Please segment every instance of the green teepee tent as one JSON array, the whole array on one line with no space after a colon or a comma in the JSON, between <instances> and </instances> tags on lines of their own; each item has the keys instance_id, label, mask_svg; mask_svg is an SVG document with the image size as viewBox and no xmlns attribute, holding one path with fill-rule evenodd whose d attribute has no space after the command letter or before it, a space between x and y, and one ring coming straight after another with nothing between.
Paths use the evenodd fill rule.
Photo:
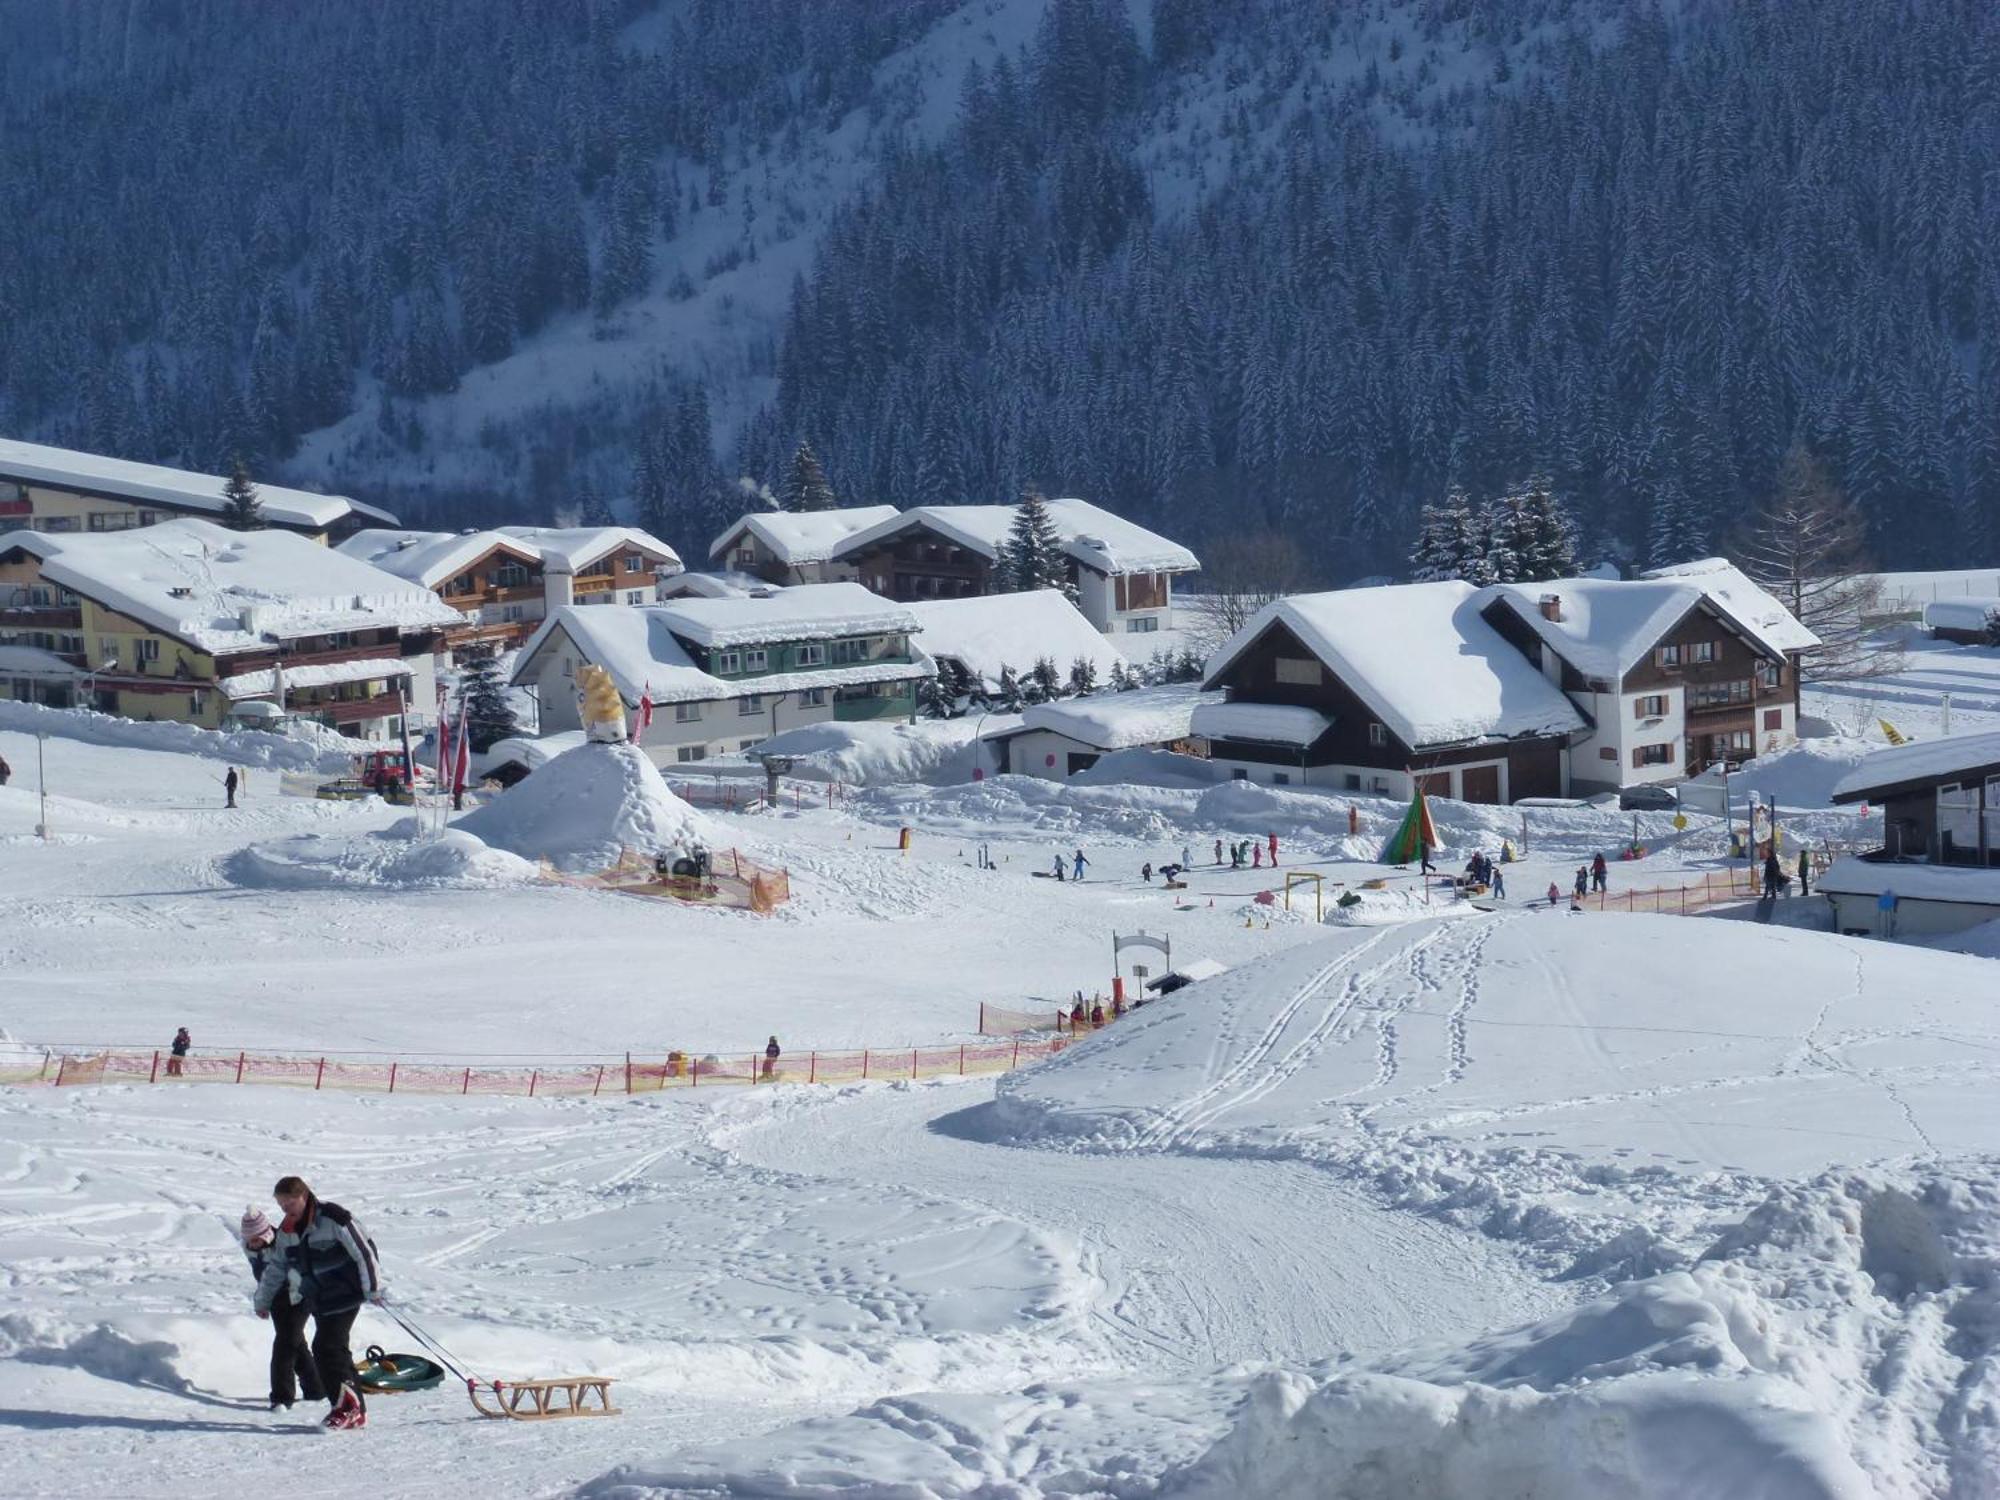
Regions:
<instances>
[{"instance_id":1,"label":"green teepee tent","mask_svg":"<svg viewBox=\"0 0 2000 1500\"><path fill-rule=\"evenodd\" d=\"M1380 864L1403 865L1420 861L1424 849L1437 847L1437 837L1422 787L1419 783L1414 789L1411 803L1403 818L1385 843L1379 857Z\"/></svg>"}]
</instances>

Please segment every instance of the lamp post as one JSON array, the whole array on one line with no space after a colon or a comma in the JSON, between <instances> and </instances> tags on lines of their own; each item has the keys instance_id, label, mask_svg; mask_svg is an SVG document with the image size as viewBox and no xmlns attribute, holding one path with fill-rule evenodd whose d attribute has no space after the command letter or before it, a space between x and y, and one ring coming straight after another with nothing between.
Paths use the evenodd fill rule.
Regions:
<instances>
[{"instance_id":1,"label":"lamp post","mask_svg":"<svg viewBox=\"0 0 2000 1500\"><path fill-rule=\"evenodd\" d=\"M49 837L48 823L46 809L46 780L44 747L46 742L46 733L38 731L36 736L37 742L37 759L38 785L40 804L40 819L37 829L38 835L45 843Z\"/></svg>"},{"instance_id":2,"label":"lamp post","mask_svg":"<svg viewBox=\"0 0 2000 1500\"><path fill-rule=\"evenodd\" d=\"M89 701L86 706L95 710L96 677L102 672L117 672L119 664L116 654L112 653L106 657L100 665L87 669L85 676L85 692Z\"/></svg>"}]
</instances>

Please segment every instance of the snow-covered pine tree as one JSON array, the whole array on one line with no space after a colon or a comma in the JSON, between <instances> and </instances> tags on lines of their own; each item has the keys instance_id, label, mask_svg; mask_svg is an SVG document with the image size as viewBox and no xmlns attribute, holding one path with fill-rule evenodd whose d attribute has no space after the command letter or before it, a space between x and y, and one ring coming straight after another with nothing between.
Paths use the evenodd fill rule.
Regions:
<instances>
[{"instance_id":1,"label":"snow-covered pine tree","mask_svg":"<svg viewBox=\"0 0 2000 1500\"><path fill-rule=\"evenodd\" d=\"M266 522L257 491L251 480L245 459L240 453L233 456L230 475L223 488L224 505L220 518L221 525L233 530L250 531L265 529Z\"/></svg>"},{"instance_id":2,"label":"snow-covered pine tree","mask_svg":"<svg viewBox=\"0 0 2000 1500\"><path fill-rule=\"evenodd\" d=\"M1024 705L1025 698L1021 683L1013 668L1003 664L1000 670L994 704L996 708L1009 712L1018 712Z\"/></svg>"},{"instance_id":3,"label":"snow-covered pine tree","mask_svg":"<svg viewBox=\"0 0 2000 1500\"><path fill-rule=\"evenodd\" d=\"M1044 589L1058 589L1075 605L1080 597L1071 577L1062 542L1043 496L1031 489L1019 500L1008 538L1001 546L996 572L1000 587L1009 592L1025 592Z\"/></svg>"},{"instance_id":4,"label":"snow-covered pine tree","mask_svg":"<svg viewBox=\"0 0 2000 1500\"><path fill-rule=\"evenodd\" d=\"M1061 696L1063 681L1060 673L1052 658L1044 656L1037 660L1030 672L1027 688L1028 702L1042 702L1051 701Z\"/></svg>"},{"instance_id":5,"label":"snow-covered pine tree","mask_svg":"<svg viewBox=\"0 0 2000 1500\"><path fill-rule=\"evenodd\" d=\"M808 442L802 439L789 462L781 492L782 508L788 511L819 511L837 508L838 501L821 465Z\"/></svg>"},{"instance_id":6,"label":"snow-covered pine tree","mask_svg":"<svg viewBox=\"0 0 2000 1500\"><path fill-rule=\"evenodd\" d=\"M1576 568L1576 525L1552 490L1548 476L1539 474L1497 498L1487 509L1491 539L1485 552L1499 582L1528 582L1570 576Z\"/></svg>"},{"instance_id":7,"label":"snow-covered pine tree","mask_svg":"<svg viewBox=\"0 0 2000 1500\"><path fill-rule=\"evenodd\" d=\"M460 694L472 749L482 753L498 740L517 734L519 727L500 674L498 654L491 646L469 649L461 659Z\"/></svg>"},{"instance_id":8,"label":"snow-covered pine tree","mask_svg":"<svg viewBox=\"0 0 2000 1500\"><path fill-rule=\"evenodd\" d=\"M1206 664L1204 658L1191 647L1182 651L1177 661L1175 674L1176 680L1187 682L1200 682L1206 674Z\"/></svg>"},{"instance_id":9,"label":"snow-covered pine tree","mask_svg":"<svg viewBox=\"0 0 2000 1500\"><path fill-rule=\"evenodd\" d=\"M1098 685L1098 676L1094 661L1084 656L1079 656L1072 662L1067 681L1069 692L1073 695L1087 695L1095 691Z\"/></svg>"},{"instance_id":10,"label":"snow-covered pine tree","mask_svg":"<svg viewBox=\"0 0 2000 1500\"><path fill-rule=\"evenodd\" d=\"M957 703L948 681L949 669L952 664L949 659L938 660L936 672L919 681L916 693L918 711L922 717L941 720L956 717Z\"/></svg>"},{"instance_id":11,"label":"snow-covered pine tree","mask_svg":"<svg viewBox=\"0 0 2000 1500\"><path fill-rule=\"evenodd\" d=\"M1490 556L1494 529L1488 519L1489 512L1475 508L1464 489L1452 485L1441 502L1422 508L1418 540L1411 554L1411 577L1418 582L1461 579L1479 586L1495 581L1495 569Z\"/></svg>"}]
</instances>

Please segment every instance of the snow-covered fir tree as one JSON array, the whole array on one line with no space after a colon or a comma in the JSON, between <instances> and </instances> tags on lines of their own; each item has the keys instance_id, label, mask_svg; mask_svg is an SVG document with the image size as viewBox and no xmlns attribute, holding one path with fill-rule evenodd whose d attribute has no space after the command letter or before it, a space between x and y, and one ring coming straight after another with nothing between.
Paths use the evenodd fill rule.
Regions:
<instances>
[{"instance_id":1,"label":"snow-covered fir tree","mask_svg":"<svg viewBox=\"0 0 2000 1500\"><path fill-rule=\"evenodd\" d=\"M1015 593L1046 589L1060 590L1073 604L1078 602L1078 591L1072 581L1067 557L1045 498L1031 489L1017 503L1009 534L1001 546L995 570L1002 589Z\"/></svg>"},{"instance_id":2,"label":"snow-covered fir tree","mask_svg":"<svg viewBox=\"0 0 2000 1500\"><path fill-rule=\"evenodd\" d=\"M1470 501L1462 489L1453 486L1442 500L1422 507L1417 537L1410 559L1410 576L1414 581L1425 582L1466 578L1468 572L1484 566L1485 540Z\"/></svg>"},{"instance_id":3,"label":"snow-covered fir tree","mask_svg":"<svg viewBox=\"0 0 2000 1500\"><path fill-rule=\"evenodd\" d=\"M1489 538L1485 554L1494 574L1492 581L1514 583L1564 577L1573 574L1576 568L1577 527L1553 492L1548 477L1540 475L1496 498L1486 510L1485 528Z\"/></svg>"},{"instance_id":4,"label":"snow-covered fir tree","mask_svg":"<svg viewBox=\"0 0 2000 1500\"><path fill-rule=\"evenodd\" d=\"M994 707L1007 712L1018 712L1026 702L1023 686L1013 668L1003 664L1000 670L994 700Z\"/></svg>"},{"instance_id":5,"label":"snow-covered fir tree","mask_svg":"<svg viewBox=\"0 0 2000 1500\"><path fill-rule=\"evenodd\" d=\"M222 525L232 530L249 531L265 529L266 521L257 489L252 482L245 458L239 453L232 458L230 474L223 488L223 507L219 519Z\"/></svg>"},{"instance_id":6,"label":"snow-covered fir tree","mask_svg":"<svg viewBox=\"0 0 2000 1500\"><path fill-rule=\"evenodd\" d=\"M1094 692L1098 685L1098 676L1095 662L1087 656L1079 656L1072 662L1067 681L1069 694L1080 696L1088 695Z\"/></svg>"},{"instance_id":7,"label":"snow-covered fir tree","mask_svg":"<svg viewBox=\"0 0 2000 1500\"><path fill-rule=\"evenodd\" d=\"M1063 678L1053 658L1043 656L1036 661L1024 686L1027 701L1031 703L1053 701L1062 695Z\"/></svg>"},{"instance_id":8,"label":"snow-covered fir tree","mask_svg":"<svg viewBox=\"0 0 2000 1500\"><path fill-rule=\"evenodd\" d=\"M788 511L819 511L837 508L838 502L821 464L808 442L802 440L792 455L781 491L782 508Z\"/></svg>"},{"instance_id":9,"label":"snow-covered fir tree","mask_svg":"<svg viewBox=\"0 0 2000 1500\"><path fill-rule=\"evenodd\" d=\"M468 649L460 658L461 677L459 693L472 749L483 753L495 742L519 733L519 726L501 674L498 654L494 648L488 646Z\"/></svg>"}]
</instances>

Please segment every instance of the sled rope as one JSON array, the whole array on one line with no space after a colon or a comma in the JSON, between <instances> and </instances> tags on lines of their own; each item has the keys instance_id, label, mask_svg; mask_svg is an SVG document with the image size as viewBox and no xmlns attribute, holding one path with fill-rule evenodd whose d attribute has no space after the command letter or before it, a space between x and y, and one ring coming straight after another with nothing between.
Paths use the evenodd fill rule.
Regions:
<instances>
[{"instance_id":1,"label":"sled rope","mask_svg":"<svg viewBox=\"0 0 2000 1500\"><path fill-rule=\"evenodd\" d=\"M483 1380L471 1374L445 1350L440 1342L384 1301L380 1308L447 1370L465 1384L470 1401L481 1416L519 1420L545 1420L550 1418L618 1415L621 1410L611 1404L609 1377L584 1376L514 1381ZM480 1398L483 1386L496 1405L490 1409Z\"/></svg>"},{"instance_id":2,"label":"sled rope","mask_svg":"<svg viewBox=\"0 0 2000 1500\"><path fill-rule=\"evenodd\" d=\"M386 1302L378 1304L382 1310L419 1344L426 1352L434 1357L456 1377L471 1386L481 1383L453 1358L436 1339L417 1326Z\"/></svg>"}]
</instances>

